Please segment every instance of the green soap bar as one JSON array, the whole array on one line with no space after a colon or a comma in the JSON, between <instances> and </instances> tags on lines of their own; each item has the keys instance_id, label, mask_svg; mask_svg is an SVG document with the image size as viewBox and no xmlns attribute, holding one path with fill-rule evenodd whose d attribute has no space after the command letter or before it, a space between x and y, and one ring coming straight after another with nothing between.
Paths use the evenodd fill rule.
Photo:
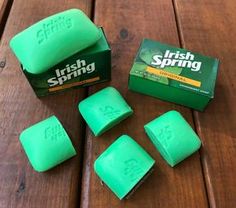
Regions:
<instances>
[{"instance_id":1,"label":"green soap bar","mask_svg":"<svg viewBox=\"0 0 236 208\"><path fill-rule=\"evenodd\" d=\"M87 123L95 135L96 136L100 135L120 122L126 118L134 112L131 108L126 102L121 95L115 88L111 87L107 87L92 95L80 102L78 107L80 112Z\"/></svg>"},{"instance_id":2,"label":"green soap bar","mask_svg":"<svg viewBox=\"0 0 236 208\"><path fill-rule=\"evenodd\" d=\"M94 164L94 168L96 173L100 178L115 194L120 200L125 197L133 191L137 186L152 169L155 163L155 162L151 157L140 145L136 143L133 139L126 135L122 135L99 156L96 160Z\"/></svg>"},{"instance_id":3,"label":"green soap bar","mask_svg":"<svg viewBox=\"0 0 236 208\"><path fill-rule=\"evenodd\" d=\"M192 154L200 148L201 142L198 136L187 122L178 111L170 111L155 119L144 126L146 132L149 137L157 149L170 166L174 166Z\"/></svg>"},{"instance_id":4,"label":"green soap bar","mask_svg":"<svg viewBox=\"0 0 236 208\"><path fill-rule=\"evenodd\" d=\"M62 125L59 121L55 116L52 116L26 129L21 133L20 137L20 141L26 154L28 157L31 164L36 171L40 172L45 171L59 164L77 154L72 144L70 139L67 134Z\"/></svg>"},{"instance_id":5,"label":"green soap bar","mask_svg":"<svg viewBox=\"0 0 236 208\"><path fill-rule=\"evenodd\" d=\"M10 42L10 46L13 51L25 69L30 73L34 74L38 74L42 73L46 71L51 67L57 64L63 60L80 51L94 44L101 36L101 32L85 14L81 10L75 9L71 9L51 16L44 19L29 27L12 38Z\"/></svg>"}]
</instances>

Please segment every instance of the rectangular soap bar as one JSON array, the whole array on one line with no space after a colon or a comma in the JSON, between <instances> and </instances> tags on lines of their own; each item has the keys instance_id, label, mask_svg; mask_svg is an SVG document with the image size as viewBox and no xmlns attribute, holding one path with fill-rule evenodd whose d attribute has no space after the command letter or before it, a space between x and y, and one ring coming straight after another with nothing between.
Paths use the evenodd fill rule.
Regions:
<instances>
[{"instance_id":1,"label":"rectangular soap bar","mask_svg":"<svg viewBox=\"0 0 236 208\"><path fill-rule=\"evenodd\" d=\"M209 57L180 48L147 39L144 39L139 49L130 73L129 80L129 89L168 101L176 103L202 111L214 96L214 91L218 68L219 61L215 58Z\"/></svg>"},{"instance_id":2,"label":"rectangular soap bar","mask_svg":"<svg viewBox=\"0 0 236 208\"><path fill-rule=\"evenodd\" d=\"M25 69L30 73L34 74L38 74L42 73L46 71L51 67L57 64L63 60L80 51L92 45L99 40L101 36L101 32L85 14L81 10L77 9L71 9L60 13L53 15L42 20L29 27L12 38L10 42L10 46L13 51Z\"/></svg>"}]
</instances>

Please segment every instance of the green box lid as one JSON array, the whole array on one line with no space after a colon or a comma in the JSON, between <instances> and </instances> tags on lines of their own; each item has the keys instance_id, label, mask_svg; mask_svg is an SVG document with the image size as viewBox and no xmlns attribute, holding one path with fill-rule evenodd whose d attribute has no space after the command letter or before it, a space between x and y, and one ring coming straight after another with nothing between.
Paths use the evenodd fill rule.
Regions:
<instances>
[{"instance_id":1,"label":"green box lid","mask_svg":"<svg viewBox=\"0 0 236 208\"><path fill-rule=\"evenodd\" d=\"M147 152L138 144L130 137L126 135L122 135L103 152L96 160L94 164L94 168L96 173L100 178L115 194L119 199L126 197L134 188L145 176L149 172L153 166L155 162Z\"/></svg>"}]
</instances>

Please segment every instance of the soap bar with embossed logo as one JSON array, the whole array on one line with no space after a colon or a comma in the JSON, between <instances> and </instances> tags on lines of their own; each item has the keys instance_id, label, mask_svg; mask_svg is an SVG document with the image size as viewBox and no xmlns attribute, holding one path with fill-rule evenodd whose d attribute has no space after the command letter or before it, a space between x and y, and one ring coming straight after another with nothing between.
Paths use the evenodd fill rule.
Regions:
<instances>
[{"instance_id":1,"label":"soap bar with embossed logo","mask_svg":"<svg viewBox=\"0 0 236 208\"><path fill-rule=\"evenodd\" d=\"M154 159L138 144L130 137L127 135L122 135L101 154L96 160L94 164L94 168L96 173L99 177L115 194L119 199L128 198L138 187L151 172L155 163Z\"/></svg>"},{"instance_id":2,"label":"soap bar with embossed logo","mask_svg":"<svg viewBox=\"0 0 236 208\"><path fill-rule=\"evenodd\" d=\"M38 74L42 73L46 71L51 67L55 65L74 54L92 45L99 40L101 36L101 32L94 24L81 10L77 9L71 9L48 17L38 22L19 33L12 38L10 42L10 46L13 51L25 69L30 73L34 74Z\"/></svg>"},{"instance_id":3,"label":"soap bar with embossed logo","mask_svg":"<svg viewBox=\"0 0 236 208\"><path fill-rule=\"evenodd\" d=\"M179 112L172 110L153 120L144 126L146 132L149 137L157 149L170 166L174 166L192 154L200 148L201 142L198 136L191 127L188 123L182 116Z\"/></svg>"},{"instance_id":4,"label":"soap bar with embossed logo","mask_svg":"<svg viewBox=\"0 0 236 208\"><path fill-rule=\"evenodd\" d=\"M26 129L20 134L20 141L27 156L31 164L36 171L40 172L45 171L59 164L77 154L72 144L70 139L59 120L54 116L48 118L38 123L37 123Z\"/></svg>"},{"instance_id":5,"label":"soap bar with embossed logo","mask_svg":"<svg viewBox=\"0 0 236 208\"><path fill-rule=\"evenodd\" d=\"M87 123L95 135L96 136L100 135L114 126L132 114L133 110L131 108L126 102L121 95L115 88L111 87L107 87L92 95L80 102L78 107L80 112Z\"/></svg>"}]
</instances>

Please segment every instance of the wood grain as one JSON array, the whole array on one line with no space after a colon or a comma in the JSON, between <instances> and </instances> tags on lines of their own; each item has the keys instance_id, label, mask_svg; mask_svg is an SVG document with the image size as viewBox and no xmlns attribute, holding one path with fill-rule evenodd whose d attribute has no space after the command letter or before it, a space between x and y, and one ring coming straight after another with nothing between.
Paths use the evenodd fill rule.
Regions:
<instances>
[{"instance_id":1,"label":"wood grain","mask_svg":"<svg viewBox=\"0 0 236 208\"><path fill-rule=\"evenodd\" d=\"M232 0L225 1L221 0L202 0L196 1L192 0L186 1L175 0L176 10L179 22L183 46L189 49L208 55L219 58L221 63L216 87L215 98L204 113L195 112L195 121L197 125L197 131L203 141L204 147L201 152L206 183L211 207L227 208L236 207L236 182L235 180L236 166L236 107L235 109L236 98L235 94L236 88L235 82L236 76L235 66L236 62L235 56L236 52L236 47L235 43L236 39L236 2Z\"/></svg>"},{"instance_id":2,"label":"wood grain","mask_svg":"<svg viewBox=\"0 0 236 208\"><path fill-rule=\"evenodd\" d=\"M5 23L6 23L9 11L12 4L12 1L14 0L0 0L0 38L4 29Z\"/></svg>"},{"instance_id":3,"label":"wood grain","mask_svg":"<svg viewBox=\"0 0 236 208\"><path fill-rule=\"evenodd\" d=\"M11 1L7 0L0 0L0 19L2 19L4 13L8 3L9 2Z\"/></svg>"},{"instance_id":4,"label":"wood grain","mask_svg":"<svg viewBox=\"0 0 236 208\"><path fill-rule=\"evenodd\" d=\"M108 85L116 87L121 93L134 110L134 115L129 118L99 137L95 138L88 128L86 143L82 185L81 207L86 208L104 208L117 207L139 208L192 207L207 207L207 201L201 168L199 154L197 153L185 161L174 168L170 168L164 161L144 133L143 125L165 112L174 109L180 111L193 126L192 115L189 109L143 95L132 92L127 89L128 74L137 50L141 41L145 37L164 42L178 46L179 43L172 1L168 0L162 1L154 1L150 0L142 1L124 1L101 0L96 2L95 9L95 23L104 26L105 31L112 48L112 82L98 85L89 89L90 94ZM116 138L123 134L127 134L132 137L148 151L157 162L153 173L132 196L129 200L119 201L116 197L106 186L102 186L98 178L93 171L93 164L95 160Z\"/></svg>"},{"instance_id":5,"label":"wood grain","mask_svg":"<svg viewBox=\"0 0 236 208\"><path fill-rule=\"evenodd\" d=\"M31 88L21 71L16 59L8 47L9 40L17 33L37 21L54 13L75 7L83 9L89 16L91 11L91 0L61 0L57 1L35 0L16 0L13 4L3 36L0 48L0 60L6 65L1 68L0 77L0 156L0 208L13 207L31 207L50 208L54 207L58 208L73 207L77 207L78 203L78 195L80 183L80 164L82 148L81 145L83 131L84 127L77 109L77 105L78 101L84 98L86 93L84 89L74 90L40 99L37 98ZM78 154L72 159L45 173L37 173L31 167L22 148L18 139L20 132L25 128L39 121L48 117L54 113L62 123L70 136Z\"/></svg>"}]
</instances>

